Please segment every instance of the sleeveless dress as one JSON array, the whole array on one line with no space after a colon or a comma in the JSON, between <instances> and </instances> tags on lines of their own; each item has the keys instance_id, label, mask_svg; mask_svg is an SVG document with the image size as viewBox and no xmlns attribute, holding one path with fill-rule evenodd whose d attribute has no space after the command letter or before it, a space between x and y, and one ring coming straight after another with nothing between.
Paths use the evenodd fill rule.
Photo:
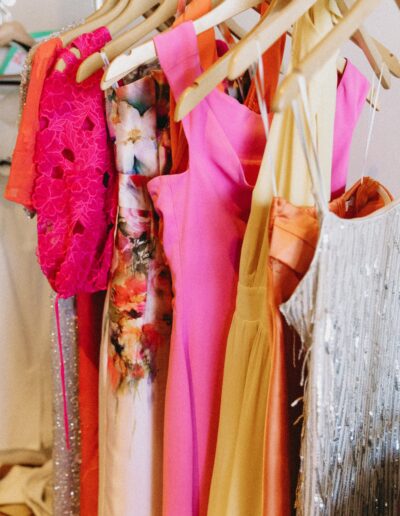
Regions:
<instances>
[{"instance_id":1,"label":"sleeveless dress","mask_svg":"<svg viewBox=\"0 0 400 516\"><path fill-rule=\"evenodd\" d=\"M268 284L268 218L273 196L272 174L276 174L278 191L293 202L305 205L312 203L307 166L296 130L292 113L290 109L274 115L265 153L252 200L251 212L244 241L240 262L240 273L235 312L229 334L224 369L222 400L217 452L213 474L209 510L209 516L262 515L290 515L290 477L287 460L280 460L286 455L287 439L285 434L271 425L280 423L281 414L268 404L272 401L269 390L274 382L279 382L281 367L276 361L277 355L273 345L271 330L271 290ZM314 124L313 129L318 135L320 157L324 167L324 185L329 197L331 176L331 161L337 80L336 59L332 58L313 78L309 85ZM319 0L295 25L292 44L292 67L333 27L331 12L326 8L327 1ZM264 454L265 449L273 450L273 454ZM276 168L276 173L272 169L272 162Z\"/></svg>"},{"instance_id":2,"label":"sleeveless dress","mask_svg":"<svg viewBox=\"0 0 400 516\"><path fill-rule=\"evenodd\" d=\"M110 136L115 143L116 164L119 178L119 205L109 292L106 308L101 355L100 394L100 464L99 515L111 516L136 515L148 516L161 514L162 478L162 439L165 389L172 315L170 275L157 234L157 223L147 189L147 183L153 177L170 171L171 163L168 124L168 109L169 89L163 74L157 65L136 71L131 82L108 92L106 98Z\"/></svg>"},{"instance_id":3,"label":"sleeveless dress","mask_svg":"<svg viewBox=\"0 0 400 516\"><path fill-rule=\"evenodd\" d=\"M272 435L279 433L286 446L275 460L287 461L291 477L291 506L294 507L295 493L298 478L300 454L300 441L302 405L298 403L292 406L293 402L303 396L302 379L302 369L298 358L301 354L301 346L296 332L288 326L279 310L279 305L288 300L306 272L313 258L319 234L319 227L317 213L315 207L298 207L281 198L274 198L269 221L270 252L268 261L270 280L273 292L273 336L276 355L274 366L279 367L281 375L276 375L276 380L271 387L271 415L269 437L266 441L265 455L273 461L275 440ZM339 217L344 218L364 217L387 204L392 198L389 192L372 179L365 177L363 181L358 181L350 190L330 203L329 209Z\"/></svg>"},{"instance_id":4,"label":"sleeveless dress","mask_svg":"<svg viewBox=\"0 0 400 516\"><path fill-rule=\"evenodd\" d=\"M74 329L77 322L79 365L79 400L77 378L67 377L68 403L74 407L68 409L68 427L72 425L76 401L81 419L79 426L72 426L81 436L81 461L73 466L81 476L81 511L97 511L98 399L98 354L100 343L99 336L101 325L102 294L80 296L80 293L90 293L106 288L110 270L116 207L116 177L112 149L109 143L104 108L104 96L99 86L102 72L98 72L82 84L76 84L76 71L83 59L106 44L111 39L108 30L103 27L91 33L82 34L64 49L60 49L52 59L39 61L38 70L43 72L43 66L48 72L41 90L42 75L31 75L31 82L37 80L37 89L27 100L25 110L33 122L31 132L37 129L34 162L32 205L37 212L39 257L42 267L54 290L65 297L77 294L77 321L71 318L66 325ZM62 72L46 67L57 59L64 59L66 66ZM68 335L64 332L62 340L64 358L73 351L68 348ZM61 470L64 465L59 453L56 464ZM72 48L80 50L79 58L72 53ZM39 96L40 100L38 112L34 109ZM64 461L69 464L68 454ZM24 152L28 156L29 146ZM61 490L69 486L64 483ZM60 392L60 382L56 388Z\"/></svg>"},{"instance_id":5,"label":"sleeveless dress","mask_svg":"<svg viewBox=\"0 0 400 516\"><path fill-rule=\"evenodd\" d=\"M260 116L218 90L214 90L182 121L189 147L189 170L180 174L158 177L149 182L148 188L155 205L163 220L163 244L172 275L174 294L174 311L166 401L164 444L164 485L163 514L168 515L206 515L209 489L215 450L219 413L222 371L227 337L234 307L240 251L249 211L252 191L265 143L265 137ZM155 37L155 43L161 66L166 75L175 98L201 74L195 31L191 23L184 23L173 30Z\"/></svg>"},{"instance_id":6,"label":"sleeveless dress","mask_svg":"<svg viewBox=\"0 0 400 516\"><path fill-rule=\"evenodd\" d=\"M270 414L266 434L265 452L266 468L270 466L272 471L286 461L291 480L291 508L294 504L299 466L301 424L297 423L301 415L302 405L298 403L292 406L293 402L302 396L304 390L300 387L301 366L293 367L299 348L295 335L283 322L283 318L278 309L280 303L289 298L301 276L307 269L315 247L309 243L318 237L318 225L316 220L310 227L311 217L289 216L289 202L275 198L271 209L270 220L270 253L269 260L271 287L273 294L273 346L275 350L272 381L270 387ZM366 98L369 87L368 80L348 61L346 67L339 80L336 97L336 104L331 183L333 196L346 187L348 161L352 140L352 135ZM378 209L374 199L373 192L378 186L371 180L366 178L362 184L357 183L353 188L338 198L337 202L331 203L330 209L342 217L359 215L362 208L365 216L364 201L371 208ZM285 215L276 219L290 221L291 231L280 232L281 224L272 222L281 210ZM357 210L343 210L344 205L354 199L356 191ZM280 436L283 447L278 457L276 453L277 436ZM314 208L301 208L293 208L301 213L315 212ZM290 270L296 272L292 275L282 263L289 264ZM315 230L310 233L311 226Z\"/></svg>"},{"instance_id":7,"label":"sleeveless dress","mask_svg":"<svg viewBox=\"0 0 400 516\"><path fill-rule=\"evenodd\" d=\"M297 514L397 514L399 499L399 449L400 403L398 392L400 353L398 342L400 327L399 279L400 265L398 238L400 227L400 204L395 202L368 217L344 220L329 212L320 204L322 210L321 231L315 255L307 273L291 297L281 308L289 324L294 326L300 335L307 358L308 375L304 403L304 420L301 456L302 464L298 487Z\"/></svg>"},{"instance_id":8,"label":"sleeveless dress","mask_svg":"<svg viewBox=\"0 0 400 516\"><path fill-rule=\"evenodd\" d=\"M35 152L36 136L39 129L39 105L44 83L56 60L58 54L62 49L62 42L60 38L55 37L38 45L34 52L26 100L23 106L16 144L14 148L10 173L5 192L5 199L21 204L29 210L33 210L32 196L36 175L36 169L34 159Z\"/></svg>"},{"instance_id":9,"label":"sleeveless dress","mask_svg":"<svg viewBox=\"0 0 400 516\"><path fill-rule=\"evenodd\" d=\"M93 32L81 35L57 56L67 64L62 72L54 68L45 81L39 107L39 130L36 137L35 162L37 172L33 195L33 207L37 211L38 233L38 256L41 267L52 287L60 296L66 298L81 292L89 293L103 290L107 287L112 254L114 228L116 212L116 176L111 145L109 145L104 110L104 97L99 87L101 70L78 86L75 79L80 62L91 53L100 49L111 39L107 28L103 27ZM77 48L82 56L77 58L71 50Z\"/></svg>"},{"instance_id":10,"label":"sleeveless dress","mask_svg":"<svg viewBox=\"0 0 400 516\"><path fill-rule=\"evenodd\" d=\"M320 223L320 234L315 253L307 272L288 301L280 307L288 323L295 328L301 339L307 376L305 384L301 456L301 463L296 502L297 513L301 515L318 514L325 515L348 514L397 514L399 504L399 447L400 399L398 395L400 311L399 282L400 262L398 238L400 226L400 202L396 201L363 218L343 219L329 211L321 185L322 170L315 152L309 161L309 170ZM305 129L309 124L310 116L304 82L300 88L305 116L302 122L298 103L292 106L302 140L305 156L307 152ZM349 212L353 207L350 201L346 207ZM386 195L381 187L380 194Z\"/></svg>"}]
</instances>

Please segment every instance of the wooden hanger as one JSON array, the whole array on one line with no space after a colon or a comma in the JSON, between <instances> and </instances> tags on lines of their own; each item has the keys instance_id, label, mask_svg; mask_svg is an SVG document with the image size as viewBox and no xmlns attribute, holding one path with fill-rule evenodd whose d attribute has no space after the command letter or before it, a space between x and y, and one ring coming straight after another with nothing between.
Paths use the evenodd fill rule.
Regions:
<instances>
[{"instance_id":1,"label":"wooden hanger","mask_svg":"<svg viewBox=\"0 0 400 516\"><path fill-rule=\"evenodd\" d=\"M400 61L398 57L392 52L388 49L378 40L372 37L373 42L379 51L384 61L388 67L392 75L400 79Z\"/></svg>"},{"instance_id":2,"label":"wooden hanger","mask_svg":"<svg viewBox=\"0 0 400 516\"><path fill-rule=\"evenodd\" d=\"M309 79L333 56L346 40L348 40L361 25L363 21L374 9L379 4L380 0L357 0L348 12L338 23L306 56L281 83L275 96L272 107L273 111L278 112L283 110L297 97L299 90L299 86L298 79L299 75Z\"/></svg>"},{"instance_id":3,"label":"wooden hanger","mask_svg":"<svg viewBox=\"0 0 400 516\"><path fill-rule=\"evenodd\" d=\"M233 54L244 45L248 46L249 42L252 50L259 54L259 52L263 53L271 46L286 32L291 28L292 24L296 22L315 2L315 0L275 0L256 26L231 50L224 55L205 72L189 87L182 93L177 103L174 117L176 121L180 121L203 99L226 78L228 74L229 64ZM257 35L262 30L264 37L260 42L259 48L252 35Z\"/></svg>"},{"instance_id":4,"label":"wooden hanger","mask_svg":"<svg viewBox=\"0 0 400 516\"><path fill-rule=\"evenodd\" d=\"M389 89L391 84L391 79L389 70L381 54L374 41L363 27L361 27L352 35L351 39L363 52L375 74L379 78L381 75L381 81L382 85L385 89ZM336 0L342 15L345 16L349 10L348 0Z\"/></svg>"},{"instance_id":5,"label":"wooden hanger","mask_svg":"<svg viewBox=\"0 0 400 516\"><path fill-rule=\"evenodd\" d=\"M153 40L150 40L145 43L132 49L130 53L119 55L110 65L106 71L101 84L102 89L106 89L114 83L124 77L137 67L157 57L155 46ZM194 21L194 27L196 34L200 34L231 18L237 14L258 5L260 0L226 0L219 4L209 12Z\"/></svg>"},{"instance_id":6,"label":"wooden hanger","mask_svg":"<svg viewBox=\"0 0 400 516\"><path fill-rule=\"evenodd\" d=\"M232 19L228 20L226 20L225 23L232 34L239 40L243 39L247 34L247 31L242 27L236 21Z\"/></svg>"},{"instance_id":7,"label":"wooden hanger","mask_svg":"<svg viewBox=\"0 0 400 516\"><path fill-rule=\"evenodd\" d=\"M248 32L233 20L228 20L230 21L225 22L231 32L238 40L243 39ZM365 100L370 104L371 108L375 109L376 111L380 111L380 104L378 100L376 100L376 93L375 88L371 87ZM378 41L374 40L374 42L382 48L379 48L381 54L386 53L388 59L392 59L394 68L396 71L399 62L397 58ZM339 74L343 74L347 63L347 59L343 57L339 57L337 61L337 70ZM287 34L292 37L292 32L288 30Z\"/></svg>"},{"instance_id":8,"label":"wooden hanger","mask_svg":"<svg viewBox=\"0 0 400 516\"><path fill-rule=\"evenodd\" d=\"M159 0L147 0L143 1L131 0L128 6L118 19L115 19L111 28L117 32L131 23L141 16L147 11L159 3ZM131 46L129 42L133 39L132 32L136 27L123 34L106 45L102 51L110 62L116 57L124 52ZM101 54L97 52L85 59L81 64L77 73L76 80L78 83L82 82L102 68L104 64ZM174 15L176 11L177 0L168 0L170 4L174 3ZM162 20L157 27L168 19L168 17ZM145 20L152 18L150 17L161 8L159 8ZM142 23L137 26L138 27L142 26ZM141 30L145 32L143 27Z\"/></svg>"},{"instance_id":9,"label":"wooden hanger","mask_svg":"<svg viewBox=\"0 0 400 516\"><path fill-rule=\"evenodd\" d=\"M130 48L141 39L153 31L159 26L167 21L176 14L180 0L163 0L159 7L145 20L106 46L104 50L107 56L110 61Z\"/></svg>"},{"instance_id":10,"label":"wooden hanger","mask_svg":"<svg viewBox=\"0 0 400 516\"><path fill-rule=\"evenodd\" d=\"M262 49L262 44L267 34L267 29L261 26L256 33L256 31L239 46L235 49L229 66L228 75L229 79L233 80L238 77L253 64L257 62L258 57L257 48L257 40ZM379 77L382 69L382 86L387 89L390 88L391 81L389 72L383 57L377 48L374 41L361 26L352 37L353 41L360 47L369 62L377 77ZM349 10L345 0L337 0L337 4L343 16L346 16Z\"/></svg>"},{"instance_id":11,"label":"wooden hanger","mask_svg":"<svg viewBox=\"0 0 400 516\"><path fill-rule=\"evenodd\" d=\"M91 21L86 23L86 22L60 35L64 48L77 37L84 33L88 33L105 26L108 28L111 35L114 35L112 31L109 28L109 26L114 19L120 15L128 4L130 0L119 0L114 7L103 15Z\"/></svg>"},{"instance_id":12,"label":"wooden hanger","mask_svg":"<svg viewBox=\"0 0 400 516\"><path fill-rule=\"evenodd\" d=\"M91 21L101 16L107 12L113 7L114 7L118 0L105 0L99 8L93 13L84 20L87 22Z\"/></svg>"},{"instance_id":13,"label":"wooden hanger","mask_svg":"<svg viewBox=\"0 0 400 516\"><path fill-rule=\"evenodd\" d=\"M380 106L379 101L375 100L376 96L376 92L374 88L372 87L371 87L366 98L366 100L370 105L371 107L377 111L380 111ZM337 61L337 70L339 74L343 74L347 64L347 59L343 57L339 57Z\"/></svg>"}]
</instances>

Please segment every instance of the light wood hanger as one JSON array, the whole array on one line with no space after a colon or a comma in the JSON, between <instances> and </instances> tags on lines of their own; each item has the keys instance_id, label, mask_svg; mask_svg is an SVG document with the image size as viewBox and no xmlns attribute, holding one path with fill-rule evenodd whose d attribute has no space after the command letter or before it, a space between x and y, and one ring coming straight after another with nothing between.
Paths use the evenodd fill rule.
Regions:
<instances>
[{"instance_id":1,"label":"light wood hanger","mask_svg":"<svg viewBox=\"0 0 400 516\"><path fill-rule=\"evenodd\" d=\"M109 61L110 61L130 48L141 39L147 35L176 14L178 5L178 0L164 0L151 16L107 45L103 50ZM98 58L93 57L92 63L82 63L77 75L77 81L80 82L90 75L92 70L94 69L93 65L96 59L96 65L98 62ZM148 10L149 6L147 6L145 10Z\"/></svg>"},{"instance_id":2,"label":"light wood hanger","mask_svg":"<svg viewBox=\"0 0 400 516\"><path fill-rule=\"evenodd\" d=\"M120 15L128 4L130 0L118 0L115 6L103 15L91 21L82 24L60 35L60 38L62 42L64 47L66 46L76 38L82 34L91 32L101 27L106 26L112 36L114 35L109 28L109 26L114 19Z\"/></svg>"},{"instance_id":3,"label":"light wood hanger","mask_svg":"<svg viewBox=\"0 0 400 516\"><path fill-rule=\"evenodd\" d=\"M129 4L119 17L114 20L110 26L114 33L118 32L141 16L147 11L159 3L159 0L130 0ZM85 59L78 68L76 80L79 84L102 68L104 66L104 62L101 56L100 52L96 52ZM127 43L131 38L131 31L128 31L107 44L102 50L108 61L112 61L115 57L124 52L127 48ZM176 10L177 1L172 0Z\"/></svg>"},{"instance_id":4,"label":"light wood hanger","mask_svg":"<svg viewBox=\"0 0 400 516\"><path fill-rule=\"evenodd\" d=\"M228 73L229 79L234 80L253 64L258 60L257 44L263 48L262 44L267 34L268 29L260 25L258 30L256 31L239 46L235 49L230 62ZM376 46L374 41L362 27L359 27L351 39L361 48L377 77L379 77L382 69L382 84L384 88L389 89L391 83L389 71L383 58ZM347 15L349 8L345 0L337 0L338 6L343 16Z\"/></svg>"},{"instance_id":5,"label":"light wood hanger","mask_svg":"<svg viewBox=\"0 0 400 516\"><path fill-rule=\"evenodd\" d=\"M237 78L251 65L253 61L257 61L260 50L263 54L285 31L289 22L292 25L315 2L309 2L308 6L295 0L282 1L278 0L271 4L270 8L258 24L231 50L221 58L195 81L193 85L185 90L178 101L175 113L175 120L180 120L187 114L209 93L228 76L231 79ZM375 61L375 71L379 77L382 62L381 55L371 51L370 59ZM239 54L245 63L233 71L236 73L231 73L232 61ZM363 33L358 40L360 44L366 40L365 46L370 43L368 34ZM399 63L394 55L390 60L395 72ZM385 79L386 86L390 85L390 78L386 72ZM391 53L385 48L388 62ZM383 66L385 71L387 67Z\"/></svg>"},{"instance_id":6,"label":"light wood hanger","mask_svg":"<svg viewBox=\"0 0 400 516\"><path fill-rule=\"evenodd\" d=\"M119 0L105 0L102 4L96 11L86 18L86 22L91 21L97 18L98 17L103 15L114 7L118 1Z\"/></svg>"},{"instance_id":7,"label":"light wood hanger","mask_svg":"<svg viewBox=\"0 0 400 516\"><path fill-rule=\"evenodd\" d=\"M278 112L284 110L298 95L299 89L298 76L302 76L306 79L310 79L335 53L352 35L361 25L363 21L374 9L379 4L380 0L357 0L348 12L338 23L306 56L281 83L275 96L272 107L273 111Z\"/></svg>"},{"instance_id":8,"label":"light wood hanger","mask_svg":"<svg viewBox=\"0 0 400 516\"><path fill-rule=\"evenodd\" d=\"M239 40L243 39L248 32L233 20L228 20L230 21L225 22L232 34ZM371 108L375 109L376 111L380 111L380 104L378 100L376 100L376 94L375 89L371 87L365 100L370 104ZM337 61L337 70L339 74L343 74L347 63L347 59L343 57L339 57ZM393 55L381 44L375 40L373 41L381 46L380 50L382 54L382 50L386 52L389 58ZM398 65L398 60L394 57L393 61L393 65ZM288 35L292 37L292 32L288 30Z\"/></svg>"},{"instance_id":9,"label":"light wood hanger","mask_svg":"<svg viewBox=\"0 0 400 516\"><path fill-rule=\"evenodd\" d=\"M239 25L235 20L231 19L230 20L226 20L225 23L229 29L231 33L232 34L239 40L243 39L246 36L247 32L244 28Z\"/></svg>"},{"instance_id":10,"label":"light wood hanger","mask_svg":"<svg viewBox=\"0 0 400 516\"><path fill-rule=\"evenodd\" d=\"M109 11L112 7L114 7L118 0L105 0L99 8L93 13L84 20L88 22L93 20Z\"/></svg>"},{"instance_id":11,"label":"light wood hanger","mask_svg":"<svg viewBox=\"0 0 400 516\"><path fill-rule=\"evenodd\" d=\"M373 42L379 51L384 61L388 67L392 75L400 79L400 61L398 57L388 49L378 40L372 37Z\"/></svg>"},{"instance_id":12,"label":"light wood hanger","mask_svg":"<svg viewBox=\"0 0 400 516\"><path fill-rule=\"evenodd\" d=\"M352 35L351 40L362 50L375 74L379 78L381 75L381 84L385 89L389 89L391 85L391 76L388 67L374 41L367 32L364 27L361 27ZM339 8L343 16L347 14L349 10L348 0L336 0Z\"/></svg>"},{"instance_id":13,"label":"light wood hanger","mask_svg":"<svg viewBox=\"0 0 400 516\"><path fill-rule=\"evenodd\" d=\"M106 71L101 84L102 89L106 89L111 85L124 77L137 67L156 58L157 54L153 40L150 40L138 47L133 48L129 54L123 54L118 56L110 65ZM209 12L194 21L194 27L196 34L200 34L210 29L242 12L251 8L259 4L260 0L227 0L218 5Z\"/></svg>"},{"instance_id":14,"label":"light wood hanger","mask_svg":"<svg viewBox=\"0 0 400 516\"><path fill-rule=\"evenodd\" d=\"M375 100L376 94L376 90L372 87L371 87L366 98L366 100L371 106L371 107L377 111L380 111L380 106L379 101ZM347 59L343 57L339 57L337 61L337 70L339 74L343 74L347 64Z\"/></svg>"},{"instance_id":15,"label":"light wood hanger","mask_svg":"<svg viewBox=\"0 0 400 516\"><path fill-rule=\"evenodd\" d=\"M315 2L315 0L275 0L256 26L231 50L223 56L206 71L189 87L182 93L177 103L174 117L176 121L180 121L202 100L226 78L228 74L229 64L233 54L244 45L252 44L252 51L255 51L257 56L261 50L262 54L277 41L282 35L288 31L291 27ZM253 35L259 33L261 27L263 30L264 39L260 40L260 47L253 39Z\"/></svg>"}]
</instances>

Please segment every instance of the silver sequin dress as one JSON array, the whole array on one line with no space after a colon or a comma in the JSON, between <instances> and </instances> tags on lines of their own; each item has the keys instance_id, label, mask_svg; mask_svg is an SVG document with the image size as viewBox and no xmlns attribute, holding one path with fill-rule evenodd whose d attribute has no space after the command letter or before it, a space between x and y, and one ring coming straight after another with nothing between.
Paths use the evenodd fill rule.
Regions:
<instances>
[{"instance_id":1,"label":"silver sequin dress","mask_svg":"<svg viewBox=\"0 0 400 516\"><path fill-rule=\"evenodd\" d=\"M399 513L400 435L400 203L393 203L365 218L344 220L325 210L322 219L320 238L315 255L309 270L290 300L281 306L281 310L290 325L297 329L304 347L308 373L305 387L303 432L301 456L302 465L298 483L297 515L394 515Z\"/></svg>"}]
</instances>

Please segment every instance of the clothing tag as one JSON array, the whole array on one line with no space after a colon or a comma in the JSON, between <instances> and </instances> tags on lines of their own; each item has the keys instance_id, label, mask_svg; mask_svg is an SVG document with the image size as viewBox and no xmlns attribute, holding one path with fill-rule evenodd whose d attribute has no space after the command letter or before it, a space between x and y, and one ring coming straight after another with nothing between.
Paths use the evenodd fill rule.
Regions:
<instances>
[{"instance_id":1,"label":"clothing tag","mask_svg":"<svg viewBox=\"0 0 400 516\"><path fill-rule=\"evenodd\" d=\"M354 197L351 197L350 199L345 202L345 211L348 212L350 208L352 208L354 205Z\"/></svg>"}]
</instances>

